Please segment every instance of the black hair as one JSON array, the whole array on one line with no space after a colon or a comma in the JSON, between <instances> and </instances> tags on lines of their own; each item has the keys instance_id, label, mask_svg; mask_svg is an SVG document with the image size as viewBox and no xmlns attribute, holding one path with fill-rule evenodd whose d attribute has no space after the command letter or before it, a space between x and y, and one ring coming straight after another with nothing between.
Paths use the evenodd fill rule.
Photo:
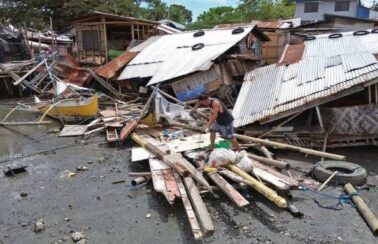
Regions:
<instances>
[{"instance_id":1,"label":"black hair","mask_svg":"<svg viewBox=\"0 0 378 244\"><path fill-rule=\"evenodd\" d=\"M208 99L209 97L209 96L205 94L201 94L198 98L199 101L203 101Z\"/></svg>"}]
</instances>

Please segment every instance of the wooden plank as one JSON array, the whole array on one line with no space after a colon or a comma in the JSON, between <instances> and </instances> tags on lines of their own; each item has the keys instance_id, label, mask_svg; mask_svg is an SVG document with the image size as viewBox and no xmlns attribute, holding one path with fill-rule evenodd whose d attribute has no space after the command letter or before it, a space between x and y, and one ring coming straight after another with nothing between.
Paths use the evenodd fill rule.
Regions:
<instances>
[{"instance_id":1,"label":"wooden plank","mask_svg":"<svg viewBox=\"0 0 378 244\"><path fill-rule=\"evenodd\" d=\"M170 167L165 164L160 160L155 158L149 158L149 163L151 174L154 190L164 195L169 204L173 204L176 197L180 197L180 195L179 191L171 190L175 188L171 186L172 182L170 183L171 187L170 186L171 191L168 191L166 182L164 176L165 176L163 171L166 170L170 170Z\"/></svg>"},{"instance_id":2,"label":"wooden plank","mask_svg":"<svg viewBox=\"0 0 378 244\"><path fill-rule=\"evenodd\" d=\"M266 182L268 182L274 186L276 188L282 190L289 190L289 186L286 182L282 180L278 177L262 169L255 167L252 172L253 172L254 175L260 179L261 179Z\"/></svg>"},{"instance_id":3,"label":"wooden plank","mask_svg":"<svg viewBox=\"0 0 378 244\"><path fill-rule=\"evenodd\" d=\"M176 173L174 173L181 196L182 201L192 230L193 235L195 240L202 240L202 235L200 227L194 211L184 186L179 175Z\"/></svg>"},{"instance_id":4,"label":"wooden plank","mask_svg":"<svg viewBox=\"0 0 378 244\"><path fill-rule=\"evenodd\" d=\"M100 77L93 71L90 69L89 68L85 69L87 71L93 76L95 80L99 83L105 88L112 94L118 98L119 96L120 98L122 94L107 82Z\"/></svg>"},{"instance_id":5,"label":"wooden plank","mask_svg":"<svg viewBox=\"0 0 378 244\"><path fill-rule=\"evenodd\" d=\"M0 122L0 125L5 126L17 126L34 125L42 125L51 124L54 122L52 121L35 121L37 122L30 121L26 122L27 121L23 122Z\"/></svg>"},{"instance_id":6,"label":"wooden plank","mask_svg":"<svg viewBox=\"0 0 378 244\"><path fill-rule=\"evenodd\" d=\"M178 152L182 152L194 150L208 147L210 144L210 133L206 133L208 134L197 134L190 136L178 139L172 140L166 143L171 151ZM215 143L216 143L222 140L220 137L216 138Z\"/></svg>"},{"instance_id":7,"label":"wooden plank","mask_svg":"<svg viewBox=\"0 0 378 244\"><path fill-rule=\"evenodd\" d=\"M212 173L208 174L209 178L217 185L220 187L220 188L229 198L231 200L237 205L240 207L243 207L249 204L249 201L248 201L237 191L233 188L231 184L230 184L221 176L217 173Z\"/></svg>"},{"instance_id":8,"label":"wooden plank","mask_svg":"<svg viewBox=\"0 0 378 244\"><path fill-rule=\"evenodd\" d=\"M290 176L285 175L280 172L277 171L270 167L264 165L260 163L255 161L253 163L255 167L270 173L271 174L279 178L280 178L281 181L286 182L284 183L290 186L291 187L295 187L299 185L298 181L294 180L295 179L288 177Z\"/></svg>"},{"instance_id":9,"label":"wooden plank","mask_svg":"<svg viewBox=\"0 0 378 244\"><path fill-rule=\"evenodd\" d=\"M137 147L139 148L132 148L131 151L131 161L134 162L141 161L149 159L152 154L146 149L142 147Z\"/></svg>"},{"instance_id":10,"label":"wooden plank","mask_svg":"<svg viewBox=\"0 0 378 244\"><path fill-rule=\"evenodd\" d=\"M177 168L183 168L189 171L193 178L197 181L203 185L210 191L211 191L211 187L210 186L206 180L199 171L197 171L193 165L180 155L175 153L171 154L167 154L167 152L159 148L148 141L146 139L135 133L131 133L131 137L134 141L148 150L152 153L159 159L161 159L164 163L173 168L177 170L180 170ZM149 136L144 136L147 138L152 138Z\"/></svg>"},{"instance_id":11,"label":"wooden plank","mask_svg":"<svg viewBox=\"0 0 378 244\"><path fill-rule=\"evenodd\" d=\"M200 224L204 237L208 237L212 235L214 233L215 229L209 213L201 197L197 187L196 186L192 178L190 177L184 177L184 178L183 182L186 188L187 193L190 199L194 209L195 210L198 221Z\"/></svg>"},{"instance_id":12,"label":"wooden plank","mask_svg":"<svg viewBox=\"0 0 378 244\"><path fill-rule=\"evenodd\" d=\"M61 131L59 135L59 137L79 136L84 135L87 129L87 126L85 125L65 125L63 129Z\"/></svg>"},{"instance_id":13,"label":"wooden plank","mask_svg":"<svg viewBox=\"0 0 378 244\"><path fill-rule=\"evenodd\" d=\"M22 82L31 74L36 70L42 65L45 63L44 60L42 61L37 65L35 66L24 75L20 78L15 81L14 83L13 81L13 85L17 85Z\"/></svg>"}]
</instances>

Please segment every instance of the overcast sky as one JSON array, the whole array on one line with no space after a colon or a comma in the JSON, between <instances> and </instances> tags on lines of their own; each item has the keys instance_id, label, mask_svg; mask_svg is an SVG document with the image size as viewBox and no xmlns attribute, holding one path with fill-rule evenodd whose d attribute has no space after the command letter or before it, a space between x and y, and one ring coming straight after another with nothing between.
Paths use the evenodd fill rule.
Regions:
<instances>
[{"instance_id":1,"label":"overcast sky","mask_svg":"<svg viewBox=\"0 0 378 244\"><path fill-rule=\"evenodd\" d=\"M196 20L197 16L204 11L206 11L210 8L220 6L231 6L235 7L239 1L240 0L161 0L169 4L173 4L173 3L182 5L193 12L193 21ZM373 0L362 0L362 1L365 5L370 7L372 4Z\"/></svg>"}]
</instances>

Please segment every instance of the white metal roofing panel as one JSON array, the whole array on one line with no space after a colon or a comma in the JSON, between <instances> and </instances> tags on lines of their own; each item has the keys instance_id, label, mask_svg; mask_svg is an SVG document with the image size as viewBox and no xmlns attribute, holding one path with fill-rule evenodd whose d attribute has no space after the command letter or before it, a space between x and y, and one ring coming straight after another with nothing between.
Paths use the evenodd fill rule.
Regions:
<instances>
[{"instance_id":1,"label":"white metal roofing panel","mask_svg":"<svg viewBox=\"0 0 378 244\"><path fill-rule=\"evenodd\" d=\"M214 30L206 30L204 36L195 37L192 35L196 32L185 32L163 36L154 42L137 55L125 68L118 79L121 80L139 77L152 77L148 85L157 83L200 70L206 70L211 67L212 61L243 39L255 26L244 27L244 32L239 34L231 34L235 28ZM193 51L191 47L198 43L202 43L206 46L199 50ZM149 63L155 63L154 67L150 68ZM144 68L138 69L132 66L140 66ZM145 72L140 72L142 70Z\"/></svg>"},{"instance_id":2,"label":"white metal roofing panel","mask_svg":"<svg viewBox=\"0 0 378 244\"><path fill-rule=\"evenodd\" d=\"M370 33L368 35L356 36L351 33L343 33L343 37L329 40L328 35L319 35L316 40L305 42L305 50L301 61L295 64L291 64L287 66L278 66L274 64L251 71L247 73L233 111L233 115L235 119L234 126L238 127L277 115L282 112L288 111L304 105L310 102L334 95L342 91L357 85L362 85L373 79L378 79L378 62L373 54L378 52L378 34Z\"/></svg>"}]
</instances>

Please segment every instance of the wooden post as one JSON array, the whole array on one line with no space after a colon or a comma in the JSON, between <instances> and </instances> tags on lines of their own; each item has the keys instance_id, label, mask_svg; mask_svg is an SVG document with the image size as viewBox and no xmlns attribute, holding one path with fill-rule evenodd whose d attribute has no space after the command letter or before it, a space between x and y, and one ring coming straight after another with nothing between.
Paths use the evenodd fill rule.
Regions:
<instances>
[{"instance_id":1,"label":"wooden post","mask_svg":"<svg viewBox=\"0 0 378 244\"><path fill-rule=\"evenodd\" d=\"M139 30L140 26L138 22L137 27L137 37L139 41L140 39L140 28Z\"/></svg>"},{"instance_id":2,"label":"wooden post","mask_svg":"<svg viewBox=\"0 0 378 244\"><path fill-rule=\"evenodd\" d=\"M349 183L348 183L344 185L344 189L348 194L352 195L352 199L354 203L355 203L358 210L368 224L372 231L375 235L378 235L378 220L377 218L364 201L361 196L355 194L357 194L357 193L353 186Z\"/></svg>"},{"instance_id":3,"label":"wooden post","mask_svg":"<svg viewBox=\"0 0 378 244\"><path fill-rule=\"evenodd\" d=\"M102 17L102 21L104 21L103 27L104 37L104 41L105 57L105 63L109 62L108 61L108 49L107 40L108 42L107 37L107 25L105 19L105 17Z\"/></svg>"},{"instance_id":4,"label":"wooden post","mask_svg":"<svg viewBox=\"0 0 378 244\"><path fill-rule=\"evenodd\" d=\"M325 130L322 118L320 111L319 106L316 106L317 118L318 116L319 123L323 132L325 132Z\"/></svg>"},{"instance_id":5,"label":"wooden post","mask_svg":"<svg viewBox=\"0 0 378 244\"><path fill-rule=\"evenodd\" d=\"M197 187L196 186L192 178L190 177L183 177L183 182L186 188L187 193L191 201L192 205L194 209L197 214L197 219L201 226L204 237L208 237L212 235L214 233L215 229L209 213L201 197Z\"/></svg>"},{"instance_id":6,"label":"wooden post","mask_svg":"<svg viewBox=\"0 0 378 244\"><path fill-rule=\"evenodd\" d=\"M131 28L132 38L133 41L135 39L134 26L134 24L131 24Z\"/></svg>"}]
</instances>

